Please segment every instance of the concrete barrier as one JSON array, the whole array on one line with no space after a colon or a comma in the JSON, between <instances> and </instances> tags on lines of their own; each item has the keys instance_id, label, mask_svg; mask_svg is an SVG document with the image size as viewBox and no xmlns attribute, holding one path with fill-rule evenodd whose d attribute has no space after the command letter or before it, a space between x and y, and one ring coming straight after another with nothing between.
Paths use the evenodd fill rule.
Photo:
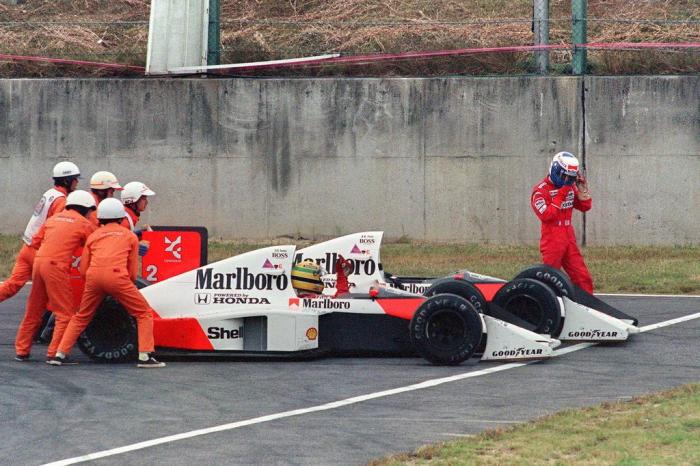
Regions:
<instances>
[{"instance_id":1,"label":"concrete barrier","mask_svg":"<svg viewBox=\"0 0 700 466\"><path fill-rule=\"evenodd\" d=\"M2 233L21 232L38 197L50 184L51 165L64 158L76 162L87 176L102 169L113 171L122 182L142 180L157 192L145 220L153 224L207 225L213 237L262 239L284 235L320 238L367 229L384 229L389 238L407 236L415 239L534 244L539 236L539 224L529 207L530 188L544 176L551 156L558 150L572 150L586 159L595 206L586 219L585 234L589 244L674 244L699 242L700 138L700 77L573 78L506 77L498 78L382 79L106 79L0 80L0 156L3 181L0 194L6 201L0 207ZM578 234L583 235L582 216L577 214Z\"/></svg>"},{"instance_id":2,"label":"concrete barrier","mask_svg":"<svg viewBox=\"0 0 700 466\"><path fill-rule=\"evenodd\" d=\"M700 76L677 77L606 77L586 78L586 157L595 196L598 200L588 216L586 232L589 244L684 244L700 242Z\"/></svg>"}]
</instances>

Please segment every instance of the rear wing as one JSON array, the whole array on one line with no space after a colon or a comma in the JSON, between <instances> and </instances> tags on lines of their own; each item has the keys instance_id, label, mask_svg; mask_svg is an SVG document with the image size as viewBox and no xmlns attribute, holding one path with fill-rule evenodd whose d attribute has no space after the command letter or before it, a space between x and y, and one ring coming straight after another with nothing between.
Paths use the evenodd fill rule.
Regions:
<instances>
[{"instance_id":1,"label":"rear wing","mask_svg":"<svg viewBox=\"0 0 700 466\"><path fill-rule=\"evenodd\" d=\"M206 265L208 260L207 254L208 232L205 227L185 226L154 226L151 231L144 231L141 238L150 242L150 248L148 252L142 259L141 276L151 284L156 283L180 274Z\"/></svg>"},{"instance_id":2,"label":"rear wing","mask_svg":"<svg viewBox=\"0 0 700 466\"><path fill-rule=\"evenodd\" d=\"M297 251L294 260L295 264L307 259L311 259L325 269L327 273L322 278L326 287L323 294L330 295L335 295L336 265L338 257L342 256L351 263L351 271L348 277L351 293L367 293L371 285L378 281L383 281L383 274L380 263L380 251L383 232L378 231L351 234L313 245Z\"/></svg>"},{"instance_id":3,"label":"rear wing","mask_svg":"<svg viewBox=\"0 0 700 466\"><path fill-rule=\"evenodd\" d=\"M351 272L349 278L352 293L367 293L371 285L378 281L384 281L380 258L380 251L383 231L369 231L356 233L333 239L296 251L293 260L295 264L307 259L311 259L325 269L326 273L322 278L326 286L324 294L335 295L336 265L337 259L341 255L351 263ZM205 227L179 226L159 226L150 231L144 231L142 239L150 241L150 249L142 259L142 277L152 284L158 283L170 278L207 265L207 249L208 233Z\"/></svg>"},{"instance_id":4,"label":"rear wing","mask_svg":"<svg viewBox=\"0 0 700 466\"><path fill-rule=\"evenodd\" d=\"M295 249L294 245L279 245L251 251L194 269L143 288L141 292L161 318L218 316L221 312L242 311L251 311L258 312L264 309L278 308L287 309L290 298L297 297L291 285L290 273Z\"/></svg>"}]
</instances>

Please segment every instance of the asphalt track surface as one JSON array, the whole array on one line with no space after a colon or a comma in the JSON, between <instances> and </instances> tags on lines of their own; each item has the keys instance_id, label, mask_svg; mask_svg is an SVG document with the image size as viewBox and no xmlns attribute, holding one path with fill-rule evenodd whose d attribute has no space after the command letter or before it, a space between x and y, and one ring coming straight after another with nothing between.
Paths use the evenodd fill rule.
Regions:
<instances>
[{"instance_id":1,"label":"asphalt track surface","mask_svg":"<svg viewBox=\"0 0 700 466\"><path fill-rule=\"evenodd\" d=\"M700 380L700 318L644 332L619 345L576 346L575 350L548 361L524 365L470 362L456 367L434 367L417 358L330 358L307 361L170 361L165 369L143 370L131 365L94 365L77 352L80 366L54 367L44 364L45 345L33 348L33 362L14 362L13 340L28 292L27 287L0 307L0 464L41 464L69 459L84 459L89 453L108 452L91 464L119 465L264 464L364 464L372 459L492 428L527 421L565 408L597 404L607 400L619 400ZM700 297L614 297L604 297L605 301L640 319L640 327L700 312ZM413 384L452 376L457 377L417 386ZM401 387L408 387L397 393L378 393ZM134 444L155 439L161 440L143 445Z\"/></svg>"}]
</instances>

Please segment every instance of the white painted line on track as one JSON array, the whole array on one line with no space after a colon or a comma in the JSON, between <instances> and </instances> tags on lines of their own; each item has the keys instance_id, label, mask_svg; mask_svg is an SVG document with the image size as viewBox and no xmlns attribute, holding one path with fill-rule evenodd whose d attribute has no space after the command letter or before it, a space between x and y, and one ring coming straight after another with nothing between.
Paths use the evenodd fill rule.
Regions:
<instances>
[{"instance_id":1,"label":"white painted line on track","mask_svg":"<svg viewBox=\"0 0 700 466\"><path fill-rule=\"evenodd\" d=\"M700 312L696 313L670 320L654 324L651 324L646 326L640 327L640 333L641 333L673 325L679 323L688 321L700 318Z\"/></svg>"},{"instance_id":2,"label":"white painted line on track","mask_svg":"<svg viewBox=\"0 0 700 466\"><path fill-rule=\"evenodd\" d=\"M691 295L683 294L685 295L669 294L645 294L623 293L596 293L595 296L621 297L630 297L653 298L700 298L700 295Z\"/></svg>"},{"instance_id":3,"label":"white painted line on track","mask_svg":"<svg viewBox=\"0 0 700 466\"><path fill-rule=\"evenodd\" d=\"M428 380L420 383L349 398L316 406L287 411L245 420L220 425L167 436L133 444L48 463L42 466L62 466L80 463L143 449L172 442L267 422L311 413L330 410L371 400L438 386L443 384L496 373L529 365L539 361L529 361L518 363L508 363L480 370L458 374L452 376ZM639 331L644 332L700 318L700 312L643 327ZM596 345L594 342L585 342L552 351L557 357Z\"/></svg>"},{"instance_id":4,"label":"white painted line on track","mask_svg":"<svg viewBox=\"0 0 700 466\"><path fill-rule=\"evenodd\" d=\"M163 437L117 448L89 454L64 460L48 463L43 466L60 466L74 464L106 457L137 450L185 439L262 423L304 414L334 409L370 400L437 386L447 383L499 372L531 364L532 362L510 363L479 370L431 380L406 386L359 396L311 407L288 411L250 419Z\"/></svg>"}]
</instances>

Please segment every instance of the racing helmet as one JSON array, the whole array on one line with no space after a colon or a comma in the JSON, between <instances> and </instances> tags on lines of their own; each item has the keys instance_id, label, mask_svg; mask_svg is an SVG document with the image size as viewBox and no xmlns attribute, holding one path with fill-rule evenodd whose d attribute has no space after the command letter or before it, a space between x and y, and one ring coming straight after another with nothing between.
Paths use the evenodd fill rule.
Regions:
<instances>
[{"instance_id":1,"label":"racing helmet","mask_svg":"<svg viewBox=\"0 0 700 466\"><path fill-rule=\"evenodd\" d=\"M119 183L115 175L110 172L106 171L98 171L91 177L90 181L90 185L91 189L100 190L104 190L112 188L116 190L122 190L123 188Z\"/></svg>"},{"instance_id":2,"label":"racing helmet","mask_svg":"<svg viewBox=\"0 0 700 466\"><path fill-rule=\"evenodd\" d=\"M97 208L97 211L96 215L98 219L120 219L125 217L126 213L123 204L118 200L114 198L108 198L101 201Z\"/></svg>"},{"instance_id":3,"label":"racing helmet","mask_svg":"<svg viewBox=\"0 0 700 466\"><path fill-rule=\"evenodd\" d=\"M579 169L579 160L570 152L563 151L556 154L553 158L550 166L549 175L550 179L555 186L559 188L565 185L572 185L576 180Z\"/></svg>"},{"instance_id":4,"label":"racing helmet","mask_svg":"<svg viewBox=\"0 0 700 466\"><path fill-rule=\"evenodd\" d=\"M66 201L66 206L81 206L87 208L96 208L95 198L89 193L83 190L77 190L72 192L67 196Z\"/></svg>"},{"instance_id":5,"label":"racing helmet","mask_svg":"<svg viewBox=\"0 0 700 466\"><path fill-rule=\"evenodd\" d=\"M80 175L80 171L76 164L68 161L61 161L54 166L53 171L53 178L57 178L74 177L78 178Z\"/></svg>"},{"instance_id":6,"label":"racing helmet","mask_svg":"<svg viewBox=\"0 0 700 466\"><path fill-rule=\"evenodd\" d=\"M318 294L322 294L324 287L324 285L321 279L321 267L312 260L311 259L307 259L293 266L291 272L291 282L294 289L300 292Z\"/></svg>"},{"instance_id":7,"label":"racing helmet","mask_svg":"<svg viewBox=\"0 0 700 466\"><path fill-rule=\"evenodd\" d=\"M144 183L135 181L126 184L121 192L121 199L124 204L131 204L135 203L143 196L152 196L156 194L156 193L147 187Z\"/></svg>"}]
</instances>

